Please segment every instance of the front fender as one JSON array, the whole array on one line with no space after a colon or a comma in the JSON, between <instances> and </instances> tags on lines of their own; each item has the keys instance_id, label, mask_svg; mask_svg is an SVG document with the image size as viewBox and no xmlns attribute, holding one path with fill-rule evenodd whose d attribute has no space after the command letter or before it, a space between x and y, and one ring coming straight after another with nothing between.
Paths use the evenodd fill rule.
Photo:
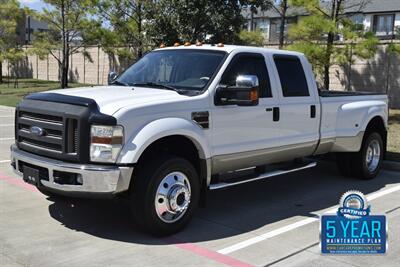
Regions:
<instances>
[{"instance_id":1,"label":"front fender","mask_svg":"<svg viewBox=\"0 0 400 267\"><path fill-rule=\"evenodd\" d=\"M196 146L199 152L199 158L206 159L210 158L210 151L205 131L192 121L181 118L161 118L163 119L158 119L149 123L131 135L127 140L118 158L117 162L123 164L131 164L137 162L142 154L146 149L149 146L154 142L164 137L175 135L181 135L190 139Z\"/></svg>"}]
</instances>

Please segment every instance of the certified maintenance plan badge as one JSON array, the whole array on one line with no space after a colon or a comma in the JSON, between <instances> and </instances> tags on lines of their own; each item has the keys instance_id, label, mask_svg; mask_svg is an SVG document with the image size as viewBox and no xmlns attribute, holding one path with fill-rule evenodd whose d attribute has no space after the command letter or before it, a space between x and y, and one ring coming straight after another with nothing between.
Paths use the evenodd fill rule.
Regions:
<instances>
[{"instance_id":1,"label":"certified maintenance plan badge","mask_svg":"<svg viewBox=\"0 0 400 267\"><path fill-rule=\"evenodd\" d=\"M321 215L321 250L322 254L382 254L386 253L387 243L386 227L387 227L385 215L370 215L370 208L364 195L358 191L347 191L341 198L339 207L336 215Z\"/></svg>"}]
</instances>

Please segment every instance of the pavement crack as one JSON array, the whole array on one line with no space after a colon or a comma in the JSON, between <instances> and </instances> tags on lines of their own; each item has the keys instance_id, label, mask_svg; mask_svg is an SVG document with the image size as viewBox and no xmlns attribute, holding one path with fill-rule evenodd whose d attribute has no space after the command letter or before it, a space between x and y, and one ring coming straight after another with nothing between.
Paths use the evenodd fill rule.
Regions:
<instances>
[{"instance_id":1,"label":"pavement crack","mask_svg":"<svg viewBox=\"0 0 400 267\"><path fill-rule=\"evenodd\" d=\"M400 209L400 206L396 207L385 212L387 214L389 214L399 209Z\"/></svg>"},{"instance_id":2,"label":"pavement crack","mask_svg":"<svg viewBox=\"0 0 400 267\"><path fill-rule=\"evenodd\" d=\"M319 242L315 242L317 243L314 243L302 249L288 255L272 262L266 265L265 266L265 267L274 265L289 258L294 256L319 244Z\"/></svg>"}]
</instances>

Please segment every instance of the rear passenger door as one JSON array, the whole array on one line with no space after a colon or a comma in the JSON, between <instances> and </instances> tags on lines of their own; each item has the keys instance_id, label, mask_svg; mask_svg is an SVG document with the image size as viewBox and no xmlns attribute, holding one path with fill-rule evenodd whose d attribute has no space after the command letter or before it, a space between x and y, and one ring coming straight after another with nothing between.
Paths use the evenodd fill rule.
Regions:
<instances>
[{"instance_id":1,"label":"rear passenger door","mask_svg":"<svg viewBox=\"0 0 400 267\"><path fill-rule=\"evenodd\" d=\"M278 91L280 95L279 118L279 134L280 138L279 143L284 146L288 145L294 156L299 157L311 155L316 147L319 139L319 112L320 114L317 91L316 93L313 77L307 77L307 72L310 76L312 72L309 65L305 59L294 55L280 55L274 54L272 59L276 68L275 77L277 81ZM304 69L308 70L305 73Z\"/></svg>"}]
</instances>

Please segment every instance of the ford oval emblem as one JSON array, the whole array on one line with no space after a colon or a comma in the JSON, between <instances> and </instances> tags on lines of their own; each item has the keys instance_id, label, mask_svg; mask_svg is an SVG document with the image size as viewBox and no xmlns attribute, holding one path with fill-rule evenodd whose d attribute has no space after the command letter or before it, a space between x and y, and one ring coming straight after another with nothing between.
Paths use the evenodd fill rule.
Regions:
<instances>
[{"instance_id":1,"label":"ford oval emblem","mask_svg":"<svg viewBox=\"0 0 400 267\"><path fill-rule=\"evenodd\" d=\"M30 133L38 136L43 136L45 133L44 129L40 127L36 126L32 126L30 129Z\"/></svg>"}]
</instances>

